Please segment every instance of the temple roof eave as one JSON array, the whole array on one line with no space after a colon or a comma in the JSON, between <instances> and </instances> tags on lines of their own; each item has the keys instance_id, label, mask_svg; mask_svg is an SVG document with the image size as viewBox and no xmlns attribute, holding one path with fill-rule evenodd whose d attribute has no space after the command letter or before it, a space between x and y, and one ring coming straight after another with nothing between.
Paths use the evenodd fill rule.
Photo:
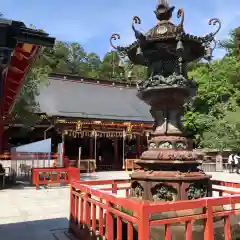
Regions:
<instances>
[{"instance_id":1,"label":"temple roof eave","mask_svg":"<svg viewBox=\"0 0 240 240\"><path fill-rule=\"evenodd\" d=\"M43 112L52 116L57 116L74 118L97 119L108 120L112 121L151 122L153 121L152 117L149 111L150 107L146 104L140 101L136 95L138 90L134 88L125 88L115 85L105 85L80 81L73 81L69 79L67 80L50 77L50 84L40 89L40 95L35 99L39 102L40 108L40 112Z\"/></svg>"}]
</instances>

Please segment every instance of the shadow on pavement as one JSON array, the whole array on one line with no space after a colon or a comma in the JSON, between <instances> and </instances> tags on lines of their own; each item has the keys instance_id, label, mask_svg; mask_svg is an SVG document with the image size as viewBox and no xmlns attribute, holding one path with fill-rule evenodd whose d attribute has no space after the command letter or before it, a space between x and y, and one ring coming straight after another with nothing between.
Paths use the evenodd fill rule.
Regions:
<instances>
[{"instance_id":1,"label":"shadow on pavement","mask_svg":"<svg viewBox=\"0 0 240 240\"><path fill-rule=\"evenodd\" d=\"M21 222L5 224L1 224L1 222L3 222L1 218L0 219L0 233L1 239L8 240L17 240L15 239L24 240L40 240L44 239L49 240L55 240L74 239L68 233L68 219L66 218L46 219L42 220L30 221Z\"/></svg>"}]
</instances>

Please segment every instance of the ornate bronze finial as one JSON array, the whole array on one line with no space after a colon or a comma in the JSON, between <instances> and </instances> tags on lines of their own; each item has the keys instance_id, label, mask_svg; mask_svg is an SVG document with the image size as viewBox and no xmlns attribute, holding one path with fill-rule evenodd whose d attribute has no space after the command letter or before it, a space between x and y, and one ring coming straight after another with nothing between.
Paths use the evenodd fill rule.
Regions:
<instances>
[{"instance_id":1,"label":"ornate bronze finial","mask_svg":"<svg viewBox=\"0 0 240 240\"><path fill-rule=\"evenodd\" d=\"M172 15L173 12L175 8L174 6L170 7L168 3L168 0L158 0L158 4L155 11L154 12L156 16L156 18L160 21L167 21L171 19Z\"/></svg>"},{"instance_id":2,"label":"ornate bronze finial","mask_svg":"<svg viewBox=\"0 0 240 240\"><path fill-rule=\"evenodd\" d=\"M111 45L113 49L118 50L118 47L113 44L112 41L113 40L115 40L120 39L120 35L118 34L112 34L110 38L110 45Z\"/></svg>"},{"instance_id":3,"label":"ornate bronze finial","mask_svg":"<svg viewBox=\"0 0 240 240\"><path fill-rule=\"evenodd\" d=\"M132 28L135 34L136 39L140 40L144 40L146 39L145 35L135 28L135 24L141 24L141 21L139 17L138 16L134 16L133 19L132 24Z\"/></svg>"}]
</instances>

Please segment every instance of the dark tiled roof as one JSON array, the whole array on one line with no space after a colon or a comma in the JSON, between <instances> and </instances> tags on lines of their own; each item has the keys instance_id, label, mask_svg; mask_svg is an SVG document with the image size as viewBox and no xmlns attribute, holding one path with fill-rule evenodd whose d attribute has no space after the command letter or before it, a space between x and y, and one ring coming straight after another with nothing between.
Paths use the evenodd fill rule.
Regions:
<instances>
[{"instance_id":1,"label":"dark tiled roof","mask_svg":"<svg viewBox=\"0 0 240 240\"><path fill-rule=\"evenodd\" d=\"M153 120L149 112L150 107L136 97L137 90L134 88L128 88L117 86L94 84L83 82L76 82L54 78L50 78L50 84L40 90L40 95L36 98L40 105L41 112L43 112L53 116L74 117L83 118L129 121L152 122Z\"/></svg>"}]
</instances>

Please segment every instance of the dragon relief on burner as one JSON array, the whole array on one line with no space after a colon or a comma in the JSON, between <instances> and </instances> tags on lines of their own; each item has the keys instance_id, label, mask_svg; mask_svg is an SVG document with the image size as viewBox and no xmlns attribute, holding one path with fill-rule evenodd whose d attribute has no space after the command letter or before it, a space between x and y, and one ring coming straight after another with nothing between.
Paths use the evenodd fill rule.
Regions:
<instances>
[{"instance_id":1,"label":"dragon relief on burner","mask_svg":"<svg viewBox=\"0 0 240 240\"><path fill-rule=\"evenodd\" d=\"M144 189L141 185L141 184L136 181L134 181L131 185L131 196L134 197L138 198L139 199L143 199Z\"/></svg>"},{"instance_id":2,"label":"dragon relief on burner","mask_svg":"<svg viewBox=\"0 0 240 240\"><path fill-rule=\"evenodd\" d=\"M155 201L175 201L177 196L177 190L171 186L164 184L157 184L152 188L151 189L152 199Z\"/></svg>"},{"instance_id":3,"label":"dragon relief on burner","mask_svg":"<svg viewBox=\"0 0 240 240\"><path fill-rule=\"evenodd\" d=\"M197 182L190 184L188 188L186 189L188 198L190 200L195 199L202 198L207 196L207 184L205 183L200 182Z\"/></svg>"}]
</instances>

